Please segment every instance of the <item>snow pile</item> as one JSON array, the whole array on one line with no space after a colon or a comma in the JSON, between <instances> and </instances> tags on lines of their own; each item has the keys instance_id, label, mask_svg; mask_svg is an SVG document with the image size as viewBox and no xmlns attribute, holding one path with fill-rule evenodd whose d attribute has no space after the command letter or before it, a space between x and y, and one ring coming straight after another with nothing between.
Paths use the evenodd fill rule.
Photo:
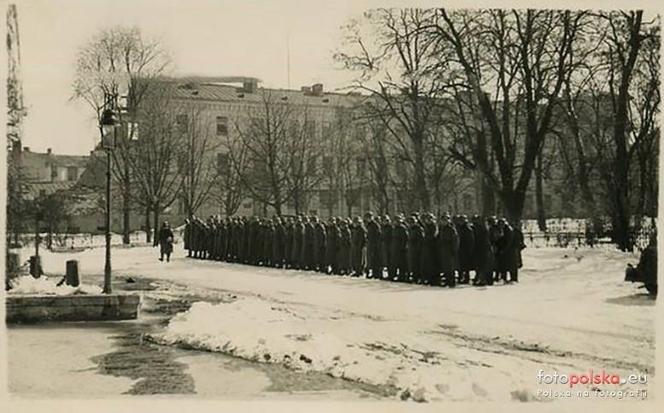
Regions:
<instances>
[{"instance_id":1,"label":"snow pile","mask_svg":"<svg viewBox=\"0 0 664 413\"><path fill-rule=\"evenodd\" d=\"M45 276L36 279L31 276L20 276L11 281L12 288L8 291L9 294L24 295L34 294L57 295L92 294L101 294L102 290L98 286L86 284L81 284L77 287L73 287L65 284L58 286L57 281Z\"/></svg>"},{"instance_id":2,"label":"snow pile","mask_svg":"<svg viewBox=\"0 0 664 413\"><path fill-rule=\"evenodd\" d=\"M403 321L393 320L369 320L363 317L341 317L337 314L302 309L301 314L290 306L270 303L248 297L228 304L195 303L188 311L173 318L165 332L152 335L153 339L161 344L180 345L228 354L257 362L278 363L297 370L314 370L334 376L378 386L387 396L418 401L440 400L444 398L448 400L508 399L517 384L483 366L481 362L466 362L468 350L455 348L434 334L419 334ZM492 380L491 391L482 389L474 381ZM481 379L467 368L474 366L484 370Z\"/></svg>"}]
</instances>

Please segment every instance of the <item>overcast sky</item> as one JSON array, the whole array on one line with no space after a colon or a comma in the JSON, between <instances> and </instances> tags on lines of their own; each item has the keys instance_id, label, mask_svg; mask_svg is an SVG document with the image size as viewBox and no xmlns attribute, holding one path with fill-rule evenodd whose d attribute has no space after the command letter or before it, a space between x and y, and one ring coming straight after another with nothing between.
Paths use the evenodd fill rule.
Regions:
<instances>
[{"instance_id":1,"label":"overcast sky","mask_svg":"<svg viewBox=\"0 0 664 413\"><path fill-rule=\"evenodd\" d=\"M173 56L176 74L241 75L259 77L267 87L288 87L287 60L287 38L290 44L290 87L295 88L321 81L329 89L345 85L350 76L335 68L332 55L341 38L340 27L353 12L343 2L336 6L333 2L315 3L303 1L283 1L279 2L257 1L242 5L237 1L171 1L141 0L137 1L45 0L31 0L18 3L24 97L28 112L25 124L23 145L34 151L44 151L50 146L55 153L86 154L93 148L98 135L91 109L83 103L70 101L75 58L78 49L101 28L117 24L137 25L146 36L160 38L164 46Z\"/></svg>"},{"instance_id":2,"label":"overcast sky","mask_svg":"<svg viewBox=\"0 0 664 413\"><path fill-rule=\"evenodd\" d=\"M331 58L341 40L341 26L350 18L360 16L364 9L389 4L396 5L413 4L430 6L442 4L438 1L353 0L58 0L17 0L25 103L28 110L25 126L23 144L35 151L45 151L49 146L57 153L88 154L99 138L90 107L70 100L76 53L98 30L115 25L137 25L145 36L159 38L173 57L176 74L234 75L259 77L267 87L288 87L287 60L287 38L290 44L290 88L322 82L328 90L347 85L352 76L338 69ZM470 6L515 6L508 0L448 1L445 5ZM651 1L614 0L612 7L654 6ZM530 0L528 6L551 7L548 0ZM579 4L571 0L558 0L556 7L573 7ZM584 7L607 6L600 0L586 0Z\"/></svg>"}]
</instances>

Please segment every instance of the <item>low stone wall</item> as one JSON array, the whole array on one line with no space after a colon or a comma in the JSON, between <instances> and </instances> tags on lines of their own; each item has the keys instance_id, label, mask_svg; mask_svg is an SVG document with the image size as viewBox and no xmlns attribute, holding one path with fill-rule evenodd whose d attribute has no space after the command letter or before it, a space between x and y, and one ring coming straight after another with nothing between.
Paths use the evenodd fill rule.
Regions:
<instances>
[{"instance_id":1,"label":"low stone wall","mask_svg":"<svg viewBox=\"0 0 664 413\"><path fill-rule=\"evenodd\" d=\"M139 294L112 294L108 295L73 295L65 296L43 295L6 295L6 323L33 323L49 321L104 321L137 319L140 308L141 298Z\"/></svg>"}]
</instances>

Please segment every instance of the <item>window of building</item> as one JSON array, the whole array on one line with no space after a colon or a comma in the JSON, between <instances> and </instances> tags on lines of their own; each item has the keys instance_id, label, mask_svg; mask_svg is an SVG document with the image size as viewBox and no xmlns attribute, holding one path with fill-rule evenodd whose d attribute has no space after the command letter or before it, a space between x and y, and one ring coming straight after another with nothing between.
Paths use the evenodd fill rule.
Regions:
<instances>
[{"instance_id":1,"label":"window of building","mask_svg":"<svg viewBox=\"0 0 664 413\"><path fill-rule=\"evenodd\" d=\"M313 120L306 120L305 125L305 130L308 135L308 136L312 137L316 135L316 122Z\"/></svg>"},{"instance_id":2,"label":"window of building","mask_svg":"<svg viewBox=\"0 0 664 413\"><path fill-rule=\"evenodd\" d=\"M357 157L359 158L356 158L356 171L358 175L358 176L363 177L365 173L365 167L366 163L365 158L361 157Z\"/></svg>"},{"instance_id":3,"label":"window of building","mask_svg":"<svg viewBox=\"0 0 664 413\"><path fill-rule=\"evenodd\" d=\"M323 170L327 173L332 172L333 168L333 157L331 156L324 156L323 159Z\"/></svg>"},{"instance_id":4,"label":"window of building","mask_svg":"<svg viewBox=\"0 0 664 413\"><path fill-rule=\"evenodd\" d=\"M69 166L71 167L67 167L67 174L66 179L69 181L74 181L78 179L78 168L74 166Z\"/></svg>"},{"instance_id":5,"label":"window of building","mask_svg":"<svg viewBox=\"0 0 664 413\"><path fill-rule=\"evenodd\" d=\"M228 117L224 116L217 116L216 119L216 132L218 136L228 136Z\"/></svg>"},{"instance_id":6,"label":"window of building","mask_svg":"<svg viewBox=\"0 0 664 413\"><path fill-rule=\"evenodd\" d=\"M331 134L331 122L327 121L323 121L322 124L322 132L324 137L329 137Z\"/></svg>"},{"instance_id":7,"label":"window of building","mask_svg":"<svg viewBox=\"0 0 664 413\"><path fill-rule=\"evenodd\" d=\"M230 168L229 157L227 153L218 153L217 156L217 171L219 175L228 175L230 171Z\"/></svg>"},{"instance_id":8,"label":"window of building","mask_svg":"<svg viewBox=\"0 0 664 413\"><path fill-rule=\"evenodd\" d=\"M469 194L464 194L463 199L463 206L467 213L472 209L472 196Z\"/></svg>"},{"instance_id":9,"label":"window of building","mask_svg":"<svg viewBox=\"0 0 664 413\"><path fill-rule=\"evenodd\" d=\"M57 180L58 174L57 166L55 165L51 165L51 180Z\"/></svg>"},{"instance_id":10,"label":"window of building","mask_svg":"<svg viewBox=\"0 0 664 413\"><path fill-rule=\"evenodd\" d=\"M188 129L188 125L189 121L188 116L187 114L180 114L176 116L176 123L179 128L183 131L186 132Z\"/></svg>"}]
</instances>

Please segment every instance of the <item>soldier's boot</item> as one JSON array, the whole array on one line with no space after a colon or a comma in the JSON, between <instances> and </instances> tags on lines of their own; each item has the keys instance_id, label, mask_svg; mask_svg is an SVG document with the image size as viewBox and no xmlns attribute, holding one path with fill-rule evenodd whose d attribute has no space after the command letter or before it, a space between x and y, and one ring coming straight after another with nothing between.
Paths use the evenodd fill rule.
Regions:
<instances>
[{"instance_id":1,"label":"soldier's boot","mask_svg":"<svg viewBox=\"0 0 664 413\"><path fill-rule=\"evenodd\" d=\"M515 269L516 270L512 270L514 271L510 273L510 281L518 283L518 269Z\"/></svg>"},{"instance_id":2,"label":"soldier's boot","mask_svg":"<svg viewBox=\"0 0 664 413\"><path fill-rule=\"evenodd\" d=\"M445 275L446 281L447 279L446 286L452 288L456 286L454 271L450 273Z\"/></svg>"}]
</instances>

